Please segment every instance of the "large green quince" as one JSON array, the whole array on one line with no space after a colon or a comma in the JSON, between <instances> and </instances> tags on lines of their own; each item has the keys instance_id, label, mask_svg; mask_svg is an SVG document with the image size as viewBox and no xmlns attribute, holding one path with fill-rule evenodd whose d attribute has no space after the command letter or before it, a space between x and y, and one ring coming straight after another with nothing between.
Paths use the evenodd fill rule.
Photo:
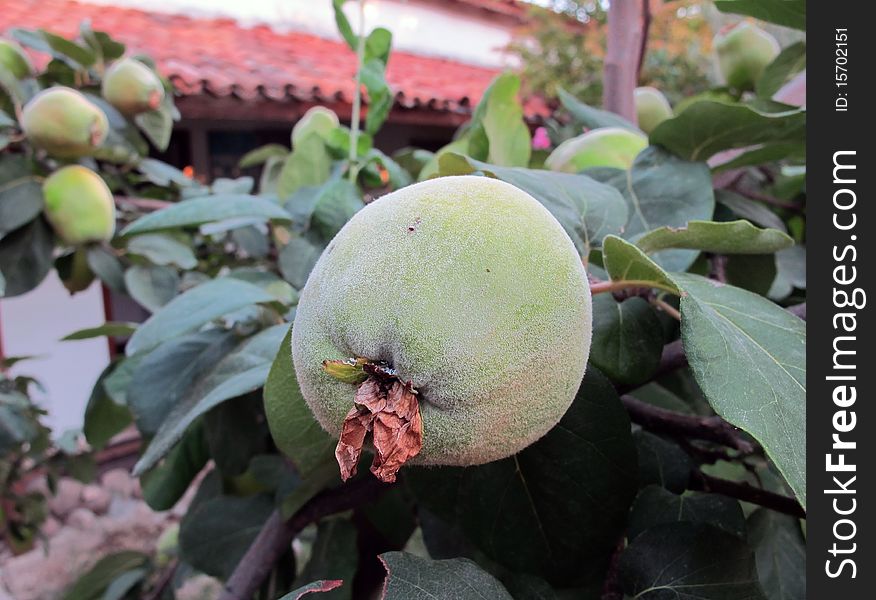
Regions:
<instances>
[{"instance_id":1,"label":"large green quince","mask_svg":"<svg viewBox=\"0 0 876 600\"><path fill-rule=\"evenodd\" d=\"M636 157L648 144L647 137L640 132L618 127L604 127L594 129L576 137L564 141L545 159L545 165L548 169L561 172L576 173L588 168L599 167L611 167L628 170Z\"/></svg>"},{"instance_id":2,"label":"large green quince","mask_svg":"<svg viewBox=\"0 0 876 600\"><path fill-rule=\"evenodd\" d=\"M60 239L66 244L75 245L91 242L109 241L112 237L115 229L115 211L112 193L101 177L96 173L81 165L71 165L62 168L50 175L43 184L44 214Z\"/></svg>"},{"instance_id":3,"label":"large green quince","mask_svg":"<svg viewBox=\"0 0 876 600\"><path fill-rule=\"evenodd\" d=\"M635 105L637 113L637 124L646 134L650 134L659 124L673 116L672 108L669 102L663 93L654 87L646 86L635 89L634 94Z\"/></svg>"},{"instance_id":4,"label":"large green quince","mask_svg":"<svg viewBox=\"0 0 876 600\"><path fill-rule=\"evenodd\" d=\"M357 386L331 377L322 366L325 360L363 359L383 362L416 391L422 422L422 449L411 463L429 465L477 465L512 455L546 434L563 416L579 388L587 362L591 339L591 301L587 275L574 245L555 218L529 194L506 183L482 176L442 177L413 185L377 199L354 216L326 248L302 290L292 334L293 365L305 400L324 430L337 437L354 402ZM282 411L268 405L269 423L282 449L285 423L271 418Z\"/></svg>"},{"instance_id":5,"label":"large green quince","mask_svg":"<svg viewBox=\"0 0 876 600\"><path fill-rule=\"evenodd\" d=\"M742 22L718 33L713 42L717 56L719 69L724 80L729 87L742 91L753 90L756 83L763 73L765 68L776 58L780 51L779 45L773 36L757 26L747 22Z\"/></svg>"},{"instance_id":6,"label":"large green quince","mask_svg":"<svg viewBox=\"0 0 876 600\"><path fill-rule=\"evenodd\" d=\"M77 90L61 86L55 86L42 91L33 97L24 107L21 120L23 131L32 144L47 151L50 155L60 158L73 159L91 155L103 142L107 136L109 127L107 118L103 111Z\"/></svg>"},{"instance_id":7,"label":"large green quince","mask_svg":"<svg viewBox=\"0 0 876 600\"><path fill-rule=\"evenodd\" d=\"M114 63L107 71L102 82L101 92L104 98L117 109L124 114L130 116L157 109L160 105L165 95L165 90L161 81L154 71L138 60L131 58L124 58Z\"/></svg>"}]
</instances>

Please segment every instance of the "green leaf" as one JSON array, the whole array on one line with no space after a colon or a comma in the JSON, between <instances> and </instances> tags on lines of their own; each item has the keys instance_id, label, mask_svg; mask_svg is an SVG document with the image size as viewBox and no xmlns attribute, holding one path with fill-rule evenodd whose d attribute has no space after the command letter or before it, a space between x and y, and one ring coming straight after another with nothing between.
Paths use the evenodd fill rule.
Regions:
<instances>
[{"instance_id":1,"label":"green leaf","mask_svg":"<svg viewBox=\"0 0 876 600\"><path fill-rule=\"evenodd\" d=\"M145 257L155 265L175 265L183 269L192 269L198 265L191 246L170 235L162 234L145 234L134 237L127 242L127 252Z\"/></svg>"},{"instance_id":2,"label":"green leaf","mask_svg":"<svg viewBox=\"0 0 876 600\"><path fill-rule=\"evenodd\" d=\"M806 552L805 541L797 518L762 508L756 511L749 517L748 526L750 544L754 547L759 578L766 596L770 600L794 600L807 597L806 590Z\"/></svg>"},{"instance_id":3,"label":"green leaf","mask_svg":"<svg viewBox=\"0 0 876 600\"><path fill-rule=\"evenodd\" d=\"M286 330L286 325L276 325L245 340L196 383L183 400L174 406L132 471L137 475L152 467L181 439L187 427L199 417L222 402L263 387L278 347Z\"/></svg>"},{"instance_id":4,"label":"green leaf","mask_svg":"<svg viewBox=\"0 0 876 600\"><path fill-rule=\"evenodd\" d=\"M358 568L357 530L351 520L341 517L323 520L319 523L315 540L311 549L310 559L296 579L295 585L301 585L305 582L320 579L342 580L351 584ZM352 585L346 585L329 592L324 597L328 600L347 600L352 598Z\"/></svg>"},{"instance_id":5,"label":"green leaf","mask_svg":"<svg viewBox=\"0 0 876 600\"><path fill-rule=\"evenodd\" d=\"M47 223L40 217L0 238L0 271L5 280L5 297L12 297L26 293L40 284L53 265L54 237Z\"/></svg>"},{"instance_id":6,"label":"green leaf","mask_svg":"<svg viewBox=\"0 0 876 600\"><path fill-rule=\"evenodd\" d=\"M675 117L662 122L650 135L650 143L662 146L682 158L693 160L706 160L720 151L738 148L745 148L762 144L772 144L804 141L806 117L805 110L790 107L782 112L768 112L758 110L749 105L711 100L701 100L691 104Z\"/></svg>"},{"instance_id":7,"label":"green leaf","mask_svg":"<svg viewBox=\"0 0 876 600\"><path fill-rule=\"evenodd\" d=\"M232 219L250 218L286 222L291 220L290 214L270 200L257 196L238 194L224 195L204 196L182 201L164 209L145 215L132 223L122 231L121 235L126 236L181 227L192 227L207 223Z\"/></svg>"},{"instance_id":8,"label":"green leaf","mask_svg":"<svg viewBox=\"0 0 876 600\"><path fill-rule=\"evenodd\" d=\"M661 600L667 598L707 600L766 600L757 579L757 571L753 554L745 542L736 536L709 525L681 522L656 526L646 531L633 540L620 557L620 580L625 594L638 600Z\"/></svg>"},{"instance_id":9,"label":"green leaf","mask_svg":"<svg viewBox=\"0 0 876 600\"><path fill-rule=\"evenodd\" d=\"M310 229L328 243L355 213L365 206L355 185L345 179L340 179L329 183L321 188L316 200L310 220Z\"/></svg>"},{"instance_id":10,"label":"green leaf","mask_svg":"<svg viewBox=\"0 0 876 600\"><path fill-rule=\"evenodd\" d=\"M137 362L132 371L127 388L127 404L134 413L138 429L145 435L154 435L158 430L173 408L187 397L192 387L236 346L238 339L233 333L220 329L211 329L173 338L164 342Z\"/></svg>"},{"instance_id":11,"label":"green leaf","mask_svg":"<svg viewBox=\"0 0 876 600\"><path fill-rule=\"evenodd\" d=\"M642 533L652 527L675 522L706 523L742 539L746 538L746 520L738 500L717 494L690 492L680 496L654 484L641 490L634 503L630 514L628 528L628 539L632 541Z\"/></svg>"},{"instance_id":12,"label":"green leaf","mask_svg":"<svg viewBox=\"0 0 876 600\"><path fill-rule=\"evenodd\" d=\"M128 597L128 593L144 580L149 573L149 569L144 568L140 568L125 572L112 581L104 593L102 600L121 600Z\"/></svg>"},{"instance_id":13,"label":"green leaf","mask_svg":"<svg viewBox=\"0 0 876 600\"><path fill-rule=\"evenodd\" d=\"M782 220L778 215L763 204L740 195L736 193L721 189L722 190L715 190L715 197L717 202L733 211L736 216L747 219L760 226L779 230L784 233L787 233L787 228Z\"/></svg>"},{"instance_id":14,"label":"green leaf","mask_svg":"<svg viewBox=\"0 0 876 600\"><path fill-rule=\"evenodd\" d=\"M118 366L117 362L109 365L101 374L95 384L85 410L83 430L86 439L91 447L96 450L104 447L111 438L126 428L132 421L132 416L128 407L116 403L105 389L105 382L107 378Z\"/></svg>"},{"instance_id":15,"label":"green leaf","mask_svg":"<svg viewBox=\"0 0 876 600\"><path fill-rule=\"evenodd\" d=\"M311 133L298 142L292 152L286 159L280 172L277 184L277 194L282 199L288 198L296 191L302 187L320 185L328 181L331 171L331 159L324 140L318 133Z\"/></svg>"},{"instance_id":16,"label":"green leaf","mask_svg":"<svg viewBox=\"0 0 876 600\"><path fill-rule=\"evenodd\" d=\"M96 58L94 53L89 49L82 46L65 38L51 33L45 30L39 31L54 56L63 59L71 59L81 67L89 67L94 64Z\"/></svg>"},{"instance_id":17,"label":"green leaf","mask_svg":"<svg viewBox=\"0 0 876 600\"><path fill-rule=\"evenodd\" d=\"M498 580L483 570L473 561L463 558L434 561L403 552L388 552L379 556L387 571L387 576L382 597L386 600L429 600L437 598L452 598L456 600L512 600L511 596Z\"/></svg>"},{"instance_id":18,"label":"green leaf","mask_svg":"<svg viewBox=\"0 0 876 600\"><path fill-rule=\"evenodd\" d=\"M126 337L131 335L137 328L137 323L117 322L107 322L100 326L78 330L62 338L61 341L68 341L89 339L97 337Z\"/></svg>"},{"instance_id":19,"label":"green leaf","mask_svg":"<svg viewBox=\"0 0 876 600\"><path fill-rule=\"evenodd\" d=\"M154 314L172 300L177 294L179 286L179 275L174 268L163 266L145 266L135 265L127 270L124 275L125 287L131 297L139 304Z\"/></svg>"},{"instance_id":20,"label":"green leaf","mask_svg":"<svg viewBox=\"0 0 876 600\"><path fill-rule=\"evenodd\" d=\"M680 290L672 277L636 246L616 236L610 235L603 240L603 261L605 269L613 281L626 281L639 282L642 287L653 287L675 294L680 294Z\"/></svg>"},{"instance_id":21,"label":"green leaf","mask_svg":"<svg viewBox=\"0 0 876 600\"><path fill-rule=\"evenodd\" d=\"M101 559L87 572L78 579L63 595L63 600L101 600L107 587L121 575L127 572L145 567L150 563L148 555L134 551L123 551L107 555Z\"/></svg>"},{"instance_id":22,"label":"green leaf","mask_svg":"<svg viewBox=\"0 0 876 600\"><path fill-rule=\"evenodd\" d=\"M636 125L620 116L611 112L591 107L578 100L568 92L561 88L557 88L558 97L562 105L573 117L578 122L589 129L594 129L604 127L619 127L636 131L640 131Z\"/></svg>"},{"instance_id":23,"label":"green leaf","mask_svg":"<svg viewBox=\"0 0 876 600\"><path fill-rule=\"evenodd\" d=\"M275 442L280 450L291 459L300 475L305 478L326 463L333 461L333 453L336 443L320 426L305 402L297 381L291 357L291 326L277 352L269 373L264 389L265 409ZM332 465L336 473L336 466Z\"/></svg>"},{"instance_id":24,"label":"green leaf","mask_svg":"<svg viewBox=\"0 0 876 600\"><path fill-rule=\"evenodd\" d=\"M152 183L158 186L167 187L171 184L175 184L180 187L188 187L197 183L194 180L185 175L182 171L162 161L151 158L144 158L136 164L136 169Z\"/></svg>"},{"instance_id":25,"label":"green leaf","mask_svg":"<svg viewBox=\"0 0 876 600\"><path fill-rule=\"evenodd\" d=\"M407 469L406 476L420 504L446 521L450 527L459 527L469 540L488 556L512 571L523 571L540 576L557 585L574 585L602 578L612 549L621 533L636 487L636 454L630 431L629 420L611 383L591 365L572 405L560 422L544 437L515 456L478 467Z\"/></svg>"},{"instance_id":26,"label":"green leaf","mask_svg":"<svg viewBox=\"0 0 876 600\"><path fill-rule=\"evenodd\" d=\"M271 157L284 158L289 154L289 149L282 145L273 143L265 145L255 149L245 154L237 164L242 169L253 167L266 163Z\"/></svg>"},{"instance_id":27,"label":"green leaf","mask_svg":"<svg viewBox=\"0 0 876 600\"><path fill-rule=\"evenodd\" d=\"M211 498L191 509L184 517L180 526L179 541L181 558L197 569L209 575L225 579L230 575L275 508L271 494L260 494L255 496L239 497L222 495Z\"/></svg>"},{"instance_id":28,"label":"green leaf","mask_svg":"<svg viewBox=\"0 0 876 600\"><path fill-rule=\"evenodd\" d=\"M804 0L715 0L716 7L722 12L739 14L749 16L769 22L801 30L805 29L806 4Z\"/></svg>"},{"instance_id":29,"label":"green leaf","mask_svg":"<svg viewBox=\"0 0 876 600\"><path fill-rule=\"evenodd\" d=\"M170 510L179 500L206 464L210 457L205 439L203 421L196 421L186 432L181 441L158 466L142 475L140 480L143 498L152 510L157 511Z\"/></svg>"},{"instance_id":30,"label":"green leaf","mask_svg":"<svg viewBox=\"0 0 876 600\"><path fill-rule=\"evenodd\" d=\"M350 49L356 52L359 38L353 31L351 26L347 18L342 9L346 0L332 0L332 4L334 12L337 29L341 36L346 42Z\"/></svg>"},{"instance_id":31,"label":"green leaf","mask_svg":"<svg viewBox=\"0 0 876 600\"><path fill-rule=\"evenodd\" d=\"M377 27L368 35L365 41L365 53L364 58L366 62L376 58L385 64L388 62L392 41L392 34L389 30L382 27Z\"/></svg>"},{"instance_id":32,"label":"green leaf","mask_svg":"<svg viewBox=\"0 0 876 600\"><path fill-rule=\"evenodd\" d=\"M637 385L648 381L655 373L659 365L664 342L661 325L656 312L646 300L636 297L618 303L610 294L601 294L593 297L593 340L591 346L590 361L614 382L630 385Z\"/></svg>"},{"instance_id":33,"label":"green leaf","mask_svg":"<svg viewBox=\"0 0 876 600\"><path fill-rule=\"evenodd\" d=\"M14 179L0 183L0 239L6 234L32 221L43 211L43 200L42 187L35 177L29 175L25 175Z\"/></svg>"},{"instance_id":34,"label":"green leaf","mask_svg":"<svg viewBox=\"0 0 876 600\"><path fill-rule=\"evenodd\" d=\"M135 123L142 132L158 151L163 152L168 148L170 142L176 110L174 106L171 93L166 93L164 99L158 109L138 114L134 118Z\"/></svg>"},{"instance_id":35,"label":"green leaf","mask_svg":"<svg viewBox=\"0 0 876 600\"><path fill-rule=\"evenodd\" d=\"M509 73L504 73L496 78L485 93L487 100L486 108L482 121L482 125L489 141L489 149L488 162L498 166L513 167L523 167L528 166L531 152L531 137L527 126L523 118L523 108L518 97L521 83L519 76Z\"/></svg>"},{"instance_id":36,"label":"green leaf","mask_svg":"<svg viewBox=\"0 0 876 600\"><path fill-rule=\"evenodd\" d=\"M498 167L447 151L439 160L440 175L463 175L480 171L487 175L509 183L529 193L546 207L564 228L582 256L587 256L591 247L600 247L606 234L620 234L628 218L627 209L623 197L611 186L600 183L585 175L568 174L534 169Z\"/></svg>"},{"instance_id":37,"label":"green leaf","mask_svg":"<svg viewBox=\"0 0 876 600\"><path fill-rule=\"evenodd\" d=\"M691 469L694 465L689 455L678 445L653 434L639 430L634 435L638 454L639 472L639 486L642 487L653 484L658 485L676 493L681 493L685 491L689 482Z\"/></svg>"},{"instance_id":38,"label":"green leaf","mask_svg":"<svg viewBox=\"0 0 876 600\"><path fill-rule=\"evenodd\" d=\"M118 258L111 252L105 248L98 246L93 246L88 248L86 254L88 266L97 277L112 290L122 294L127 293L124 277L124 270Z\"/></svg>"},{"instance_id":39,"label":"green leaf","mask_svg":"<svg viewBox=\"0 0 876 600\"><path fill-rule=\"evenodd\" d=\"M720 416L750 434L762 444L805 508L806 423L805 366L806 335L804 322L761 296L697 276L678 274L675 278L687 294L681 300L682 340L694 376L710 404Z\"/></svg>"},{"instance_id":40,"label":"green leaf","mask_svg":"<svg viewBox=\"0 0 876 600\"><path fill-rule=\"evenodd\" d=\"M368 108L364 128L366 134L375 135L386 119L393 105L394 97L391 89L384 76L385 63L377 59L373 59L366 62L361 71L362 80L368 91Z\"/></svg>"},{"instance_id":41,"label":"green leaf","mask_svg":"<svg viewBox=\"0 0 876 600\"><path fill-rule=\"evenodd\" d=\"M687 226L678 228L664 227L648 232L636 241L636 245L644 252L648 254L669 248L684 248L719 254L764 254L773 253L793 245L795 241L785 233L774 229L758 229L745 220L727 222L699 221L689 221Z\"/></svg>"},{"instance_id":42,"label":"green leaf","mask_svg":"<svg viewBox=\"0 0 876 600\"><path fill-rule=\"evenodd\" d=\"M246 472L253 458L271 451L270 438L262 407L262 396L259 392L230 399L209 410L204 416L205 432L210 455L216 466L225 477L238 477ZM232 445L227 442L232 439L236 441Z\"/></svg>"},{"instance_id":43,"label":"green leaf","mask_svg":"<svg viewBox=\"0 0 876 600\"><path fill-rule=\"evenodd\" d=\"M782 49L781 53L767 66L756 85L756 91L759 97L770 98L777 92L795 75L806 68L806 46L805 41L799 41Z\"/></svg>"},{"instance_id":44,"label":"green leaf","mask_svg":"<svg viewBox=\"0 0 876 600\"><path fill-rule=\"evenodd\" d=\"M128 356L151 349L166 340L196 330L205 324L226 314L252 304L273 301L273 297L257 286L232 277L225 277L209 281L192 288L174 299L140 326L127 344L126 351Z\"/></svg>"},{"instance_id":45,"label":"green leaf","mask_svg":"<svg viewBox=\"0 0 876 600\"><path fill-rule=\"evenodd\" d=\"M341 586L345 582L338 580L319 580L298 588L280 598L280 600L299 600L303 597L312 593L328 592Z\"/></svg>"},{"instance_id":46,"label":"green leaf","mask_svg":"<svg viewBox=\"0 0 876 600\"><path fill-rule=\"evenodd\" d=\"M651 146L638 155L629 171L609 168L589 169L586 173L605 183L615 186L624 196L629 206L629 219L624 230L624 238L631 240L646 232L663 226L682 227L692 220L708 220L712 218L715 207L711 175L706 164L682 160L657 147ZM684 271L696 260L697 252L686 250L668 250L654 257L655 262L671 271Z\"/></svg>"},{"instance_id":47,"label":"green leaf","mask_svg":"<svg viewBox=\"0 0 876 600\"><path fill-rule=\"evenodd\" d=\"M286 281L293 285L296 289L301 290L304 286L311 271L322 253L322 249L316 246L305 237L295 237L280 252L278 259L280 271Z\"/></svg>"}]
</instances>

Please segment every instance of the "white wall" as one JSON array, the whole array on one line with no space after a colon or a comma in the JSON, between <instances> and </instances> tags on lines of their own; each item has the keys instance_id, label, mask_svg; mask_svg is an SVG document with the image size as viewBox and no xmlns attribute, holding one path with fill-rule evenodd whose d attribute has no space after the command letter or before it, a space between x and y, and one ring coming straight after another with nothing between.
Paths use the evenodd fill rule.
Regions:
<instances>
[{"instance_id":1,"label":"white wall","mask_svg":"<svg viewBox=\"0 0 876 600\"><path fill-rule=\"evenodd\" d=\"M421 3L403 0L367 0L365 10L367 31L381 25L393 32L395 48L418 54L444 57L469 63L496 67L510 65L509 59L500 51L512 38L512 29L506 23L477 14L442 8L435 3ZM338 39L331 0L82 0L88 3L131 7L156 12L188 15L194 17L226 17L234 19L244 26L266 24L278 31L302 31L323 37ZM355 30L358 26L358 2L348 0L344 9Z\"/></svg>"},{"instance_id":2,"label":"white wall","mask_svg":"<svg viewBox=\"0 0 876 600\"><path fill-rule=\"evenodd\" d=\"M85 408L95 381L109 361L109 350L106 338L76 341L60 342L60 338L79 329L96 326L105 322L101 288L96 282L90 288L71 297L58 278L56 271L52 270L47 278L35 289L22 296L0 299L0 328L4 356L35 356L39 358L18 363L11 370L13 374L33 376L47 389L45 394L34 389L34 398L50 412L45 422L53 429L56 437L68 429L81 428Z\"/></svg>"}]
</instances>

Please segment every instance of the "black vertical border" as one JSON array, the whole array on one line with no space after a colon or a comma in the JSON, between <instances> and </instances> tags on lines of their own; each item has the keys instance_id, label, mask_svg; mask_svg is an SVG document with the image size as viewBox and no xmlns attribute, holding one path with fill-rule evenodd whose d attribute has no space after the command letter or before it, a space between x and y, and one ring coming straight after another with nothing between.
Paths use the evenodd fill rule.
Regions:
<instances>
[{"instance_id":1,"label":"black vertical border","mask_svg":"<svg viewBox=\"0 0 876 600\"><path fill-rule=\"evenodd\" d=\"M876 103L871 93L876 65L876 29L872 24L872 2L807 0L807 296L807 597L814 600L859 600L876 597L876 534L873 529L876 491L876 414L872 382L876 373L876 341L873 337L873 309L868 304L876 302L873 273L876 263L873 240L876 236L874 212L876 171L874 114ZM857 401L846 410L854 410L857 421L853 431L841 434L843 439L857 442L857 449L845 452L845 462L856 465L854 495L829 494L824 491L837 488L833 475L847 482L849 473L827 473L825 456L832 451L833 417L838 408L831 397L836 383L826 379L833 371L834 336L844 334L833 327L834 314L848 310L857 312L855 354ZM855 150L856 182L850 186L833 183L834 152ZM861 287L867 294L867 306L860 310L835 308L832 295L835 289ZM858 201L852 211L836 211L833 194L842 187L853 189ZM858 277L853 284L838 287L834 280L834 269L838 264L855 265ZM847 48L848 86L836 86L837 48ZM834 524L844 517L855 522L855 536L847 542L835 539ZM835 211L846 221L854 211L858 223L852 230L840 231L833 224ZM838 578L830 578L826 572L828 559L834 571L845 557L855 561L856 577L848 563ZM834 249L840 252L848 243L856 246L857 261L835 261ZM835 514L833 499L838 499L840 509L848 509L854 497L857 502L855 512L847 517ZM849 109L842 113L835 109L836 99L845 92ZM847 46L837 46L836 29L847 29ZM853 554L830 554L835 542L840 549L855 548ZM847 522L838 526L839 535L846 536L853 530Z\"/></svg>"}]
</instances>

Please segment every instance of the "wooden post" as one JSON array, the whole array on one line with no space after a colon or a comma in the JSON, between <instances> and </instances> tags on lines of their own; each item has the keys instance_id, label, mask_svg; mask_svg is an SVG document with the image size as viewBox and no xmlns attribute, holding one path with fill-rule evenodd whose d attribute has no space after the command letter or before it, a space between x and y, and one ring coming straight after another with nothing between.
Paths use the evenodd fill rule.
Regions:
<instances>
[{"instance_id":1,"label":"wooden post","mask_svg":"<svg viewBox=\"0 0 876 600\"><path fill-rule=\"evenodd\" d=\"M603 77L603 108L619 115L635 123L636 119L634 96L643 31L642 24L643 13L642 2L648 0L613 0L609 6L607 47Z\"/></svg>"}]
</instances>

